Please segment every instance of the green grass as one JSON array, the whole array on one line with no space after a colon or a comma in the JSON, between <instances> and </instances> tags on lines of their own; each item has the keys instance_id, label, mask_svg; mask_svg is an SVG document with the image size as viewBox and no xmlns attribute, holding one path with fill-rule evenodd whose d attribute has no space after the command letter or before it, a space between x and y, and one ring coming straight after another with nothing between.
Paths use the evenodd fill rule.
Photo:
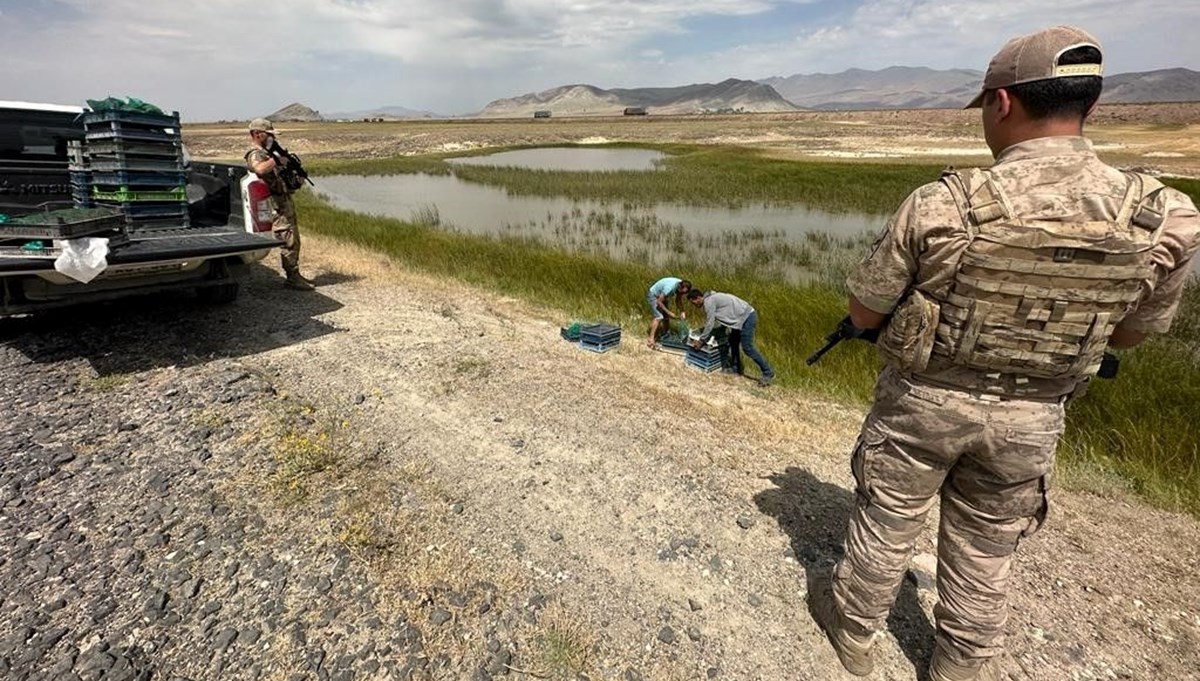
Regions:
<instances>
[{"instance_id":1,"label":"green grass","mask_svg":"<svg viewBox=\"0 0 1200 681\"><path fill-rule=\"evenodd\" d=\"M867 403L879 363L873 349L860 343L845 343L812 368L803 364L845 312L846 298L841 283L848 261L820 235L805 240L806 256L821 274L812 284L794 285L747 265L732 268L698 265L682 256L669 256L666 264L652 265L644 260L620 262L590 253L570 253L528 238L491 238L443 231L435 227L339 211L305 191L298 199L306 229L378 251L413 269L451 277L560 310L563 319L605 319L622 325L628 337L639 341L648 323L643 294L650 283L667 272L689 277L703 288L730 291L749 301L760 312L760 348L778 370L781 385L860 404ZM1152 503L1200 516L1200 420L1193 416L1200 401L1200 285L1191 285L1171 333L1123 354L1122 375L1115 381L1094 381L1087 397L1072 403L1061 454L1065 463L1119 476ZM687 169L651 174L658 182L670 176L707 187L716 196L746 197L755 192L762 200L793 201L799 195L790 180L832 173L820 185L837 195L865 177L885 180L880 195L900 196L930 178L923 167L884 168L858 165L791 163L779 162L729 150L713 150L709 153L693 152ZM756 177L775 177L762 186L751 188L742 182L729 192L701 175L705 163L725 178L743 172ZM1167 178L1167 183L1200 198L1200 181ZM598 179L604 191L621 191L620 172ZM686 201L696 187L668 189L654 185ZM405 159L396 163L419 165L425 161ZM836 198L823 204L830 208L845 200ZM755 248L751 239L735 247Z\"/></svg>"},{"instance_id":2,"label":"green grass","mask_svg":"<svg viewBox=\"0 0 1200 681\"><path fill-rule=\"evenodd\" d=\"M310 172L317 174L386 174L423 172L433 174L452 174L464 180L502 188L516 195L616 201L639 204L665 202L734 207L757 203L780 204L801 204L837 213L856 212L882 216L891 212L915 186L937 179L942 167L933 165L818 162L804 163L763 157L759 151L740 147L673 145L636 145L670 154L660 171L636 171L568 172L450 164L442 160L452 154L384 159L344 160L322 159L313 163ZM604 145L590 148L620 148L632 145Z\"/></svg>"}]
</instances>

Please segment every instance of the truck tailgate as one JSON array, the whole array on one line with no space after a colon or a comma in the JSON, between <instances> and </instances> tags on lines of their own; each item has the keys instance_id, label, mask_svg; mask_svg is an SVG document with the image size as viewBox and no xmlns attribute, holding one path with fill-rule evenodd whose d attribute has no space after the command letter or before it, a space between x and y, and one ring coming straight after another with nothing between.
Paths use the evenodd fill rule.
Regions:
<instances>
[{"instance_id":1,"label":"truck tailgate","mask_svg":"<svg viewBox=\"0 0 1200 681\"><path fill-rule=\"evenodd\" d=\"M106 259L109 265L132 264L155 261L175 260L199 257L231 255L276 247L280 244L271 236L232 231L227 227L192 227L169 230L165 229L134 233L129 244L120 247L109 253ZM0 261L0 272L29 272L54 269L54 258L22 257L2 257Z\"/></svg>"}]
</instances>

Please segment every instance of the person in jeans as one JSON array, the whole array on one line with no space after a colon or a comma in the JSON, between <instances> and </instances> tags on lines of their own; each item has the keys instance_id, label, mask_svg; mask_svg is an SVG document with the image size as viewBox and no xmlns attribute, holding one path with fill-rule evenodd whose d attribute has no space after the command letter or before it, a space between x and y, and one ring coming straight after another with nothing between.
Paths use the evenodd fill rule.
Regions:
<instances>
[{"instance_id":1,"label":"person in jeans","mask_svg":"<svg viewBox=\"0 0 1200 681\"><path fill-rule=\"evenodd\" d=\"M703 307L706 317L706 323L698 338L692 341L692 347L699 348L711 337L716 324L720 324L728 329L729 347L733 369L739 374L743 373L741 354L742 350L757 364L761 372L759 383L763 386L769 385L773 380L776 373L756 347L755 338L758 316L754 308L745 301L731 294L711 291L706 293L698 289L692 289L687 295L689 301L696 307Z\"/></svg>"}]
</instances>

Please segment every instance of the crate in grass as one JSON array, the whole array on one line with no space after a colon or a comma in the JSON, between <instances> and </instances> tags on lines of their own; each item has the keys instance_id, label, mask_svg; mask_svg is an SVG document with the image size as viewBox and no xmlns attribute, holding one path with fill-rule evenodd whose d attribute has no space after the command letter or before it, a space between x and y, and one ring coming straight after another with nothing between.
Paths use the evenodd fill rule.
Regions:
<instances>
[{"instance_id":1,"label":"crate in grass","mask_svg":"<svg viewBox=\"0 0 1200 681\"><path fill-rule=\"evenodd\" d=\"M120 203L143 202L187 202L186 186L181 186L158 189L144 189L132 190L127 186L119 186L109 189L105 189L99 186L92 186L91 198L97 201Z\"/></svg>"},{"instance_id":2,"label":"crate in grass","mask_svg":"<svg viewBox=\"0 0 1200 681\"><path fill-rule=\"evenodd\" d=\"M710 373L722 369L724 362L723 354L720 347L708 345L705 345L700 348L693 348L689 347L685 356L685 362L690 366L698 368L706 373Z\"/></svg>"},{"instance_id":3,"label":"crate in grass","mask_svg":"<svg viewBox=\"0 0 1200 681\"><path fill-rule=\"evenodd\" d=\"M621 338L621 331L620 327L605 324L586 325L580 328L579 341L580 347L595 352L605 352L619 346Z\"/></svg>"},{"instance_id":4,"label":"crate in grass","mask_svg":"<svg viewBox=\"0 0 1200 681\"><path fill-rule=\"evenodd\" d=\"M142 185L157 187L174 187L186 185L186 173L179 171L130 171L121 170L103 172L93 171L92 176L93 185L124 186Z\"/></svg>"},{"instance_id":5,"label":"crate in grass","mask_svg":"<svg viewBox=\"0 0 1200 681\"><path fill-rule=\"evenodd\" d=\"M95 207L93 208L77 208L42 211L13 219L0 224L0 236L7 238L50 239L66 239L92 235L114 230L120 230L126 220L120 211L112 208Z\"/></svg>"},{"instance_id":6,"label":"crate in grass","mask_svg":"<svg viewBox=\"0 0 1200 681\"><path fill-rule=\"evenodd\" d=\"M580 340L586 342L597 344L612 342L619 342L621 335L621 331L620 327L604 324L598 324L580 327Z\"/></svg>"}]
</instances>

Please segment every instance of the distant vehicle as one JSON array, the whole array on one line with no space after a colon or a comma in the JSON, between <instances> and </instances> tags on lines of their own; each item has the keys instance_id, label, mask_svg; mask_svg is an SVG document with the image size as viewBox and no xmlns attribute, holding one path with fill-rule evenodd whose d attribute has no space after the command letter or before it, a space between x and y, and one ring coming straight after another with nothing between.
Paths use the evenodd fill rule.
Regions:
<instances>
[{"instance_id":1,"label":"distant vehicle","mask_svg":"<svg viewBox=\"0 0 1200 681\"><path fill-rule=\"evenodd\" d=\"M623 111L623 115L630 116L640 116L647 115L647 110L643 107L626 107Z\"/></svg>"},{"instance_id":2,"label":"distant vehicle","mask_svg":"<svg viewBox=\"0 0 1200 681\"><path fill-rule=\"evenodd\" d=\"M40 309L170 289L192 289L206 302L230 302L238 296L238 277L247 264L261 259L279 243L271 234L273 210L267 185L246 170L245 165L191 162L183 152L189 219L126 227L129 242L108 252L106 269L86 284L67 277L55 270L55 258L17 252L21 248L5 248L0 255L0 316L32 312ZM69 171L69 142L85 139L82 107L0 101L0 212L12 218L48 209L73 207L74 203Z\"/></svg>"},{"instance_id":3,"label":"distant vehicle","mask_svg":"<svg viewBox=\"0 0 1200 681\"><path fill-rule=\"evenodd\" d=\"M551 118L551 111L547 110L540 110L534 112L533 117L536 118Z\"/></svg>"}]
</instances>

